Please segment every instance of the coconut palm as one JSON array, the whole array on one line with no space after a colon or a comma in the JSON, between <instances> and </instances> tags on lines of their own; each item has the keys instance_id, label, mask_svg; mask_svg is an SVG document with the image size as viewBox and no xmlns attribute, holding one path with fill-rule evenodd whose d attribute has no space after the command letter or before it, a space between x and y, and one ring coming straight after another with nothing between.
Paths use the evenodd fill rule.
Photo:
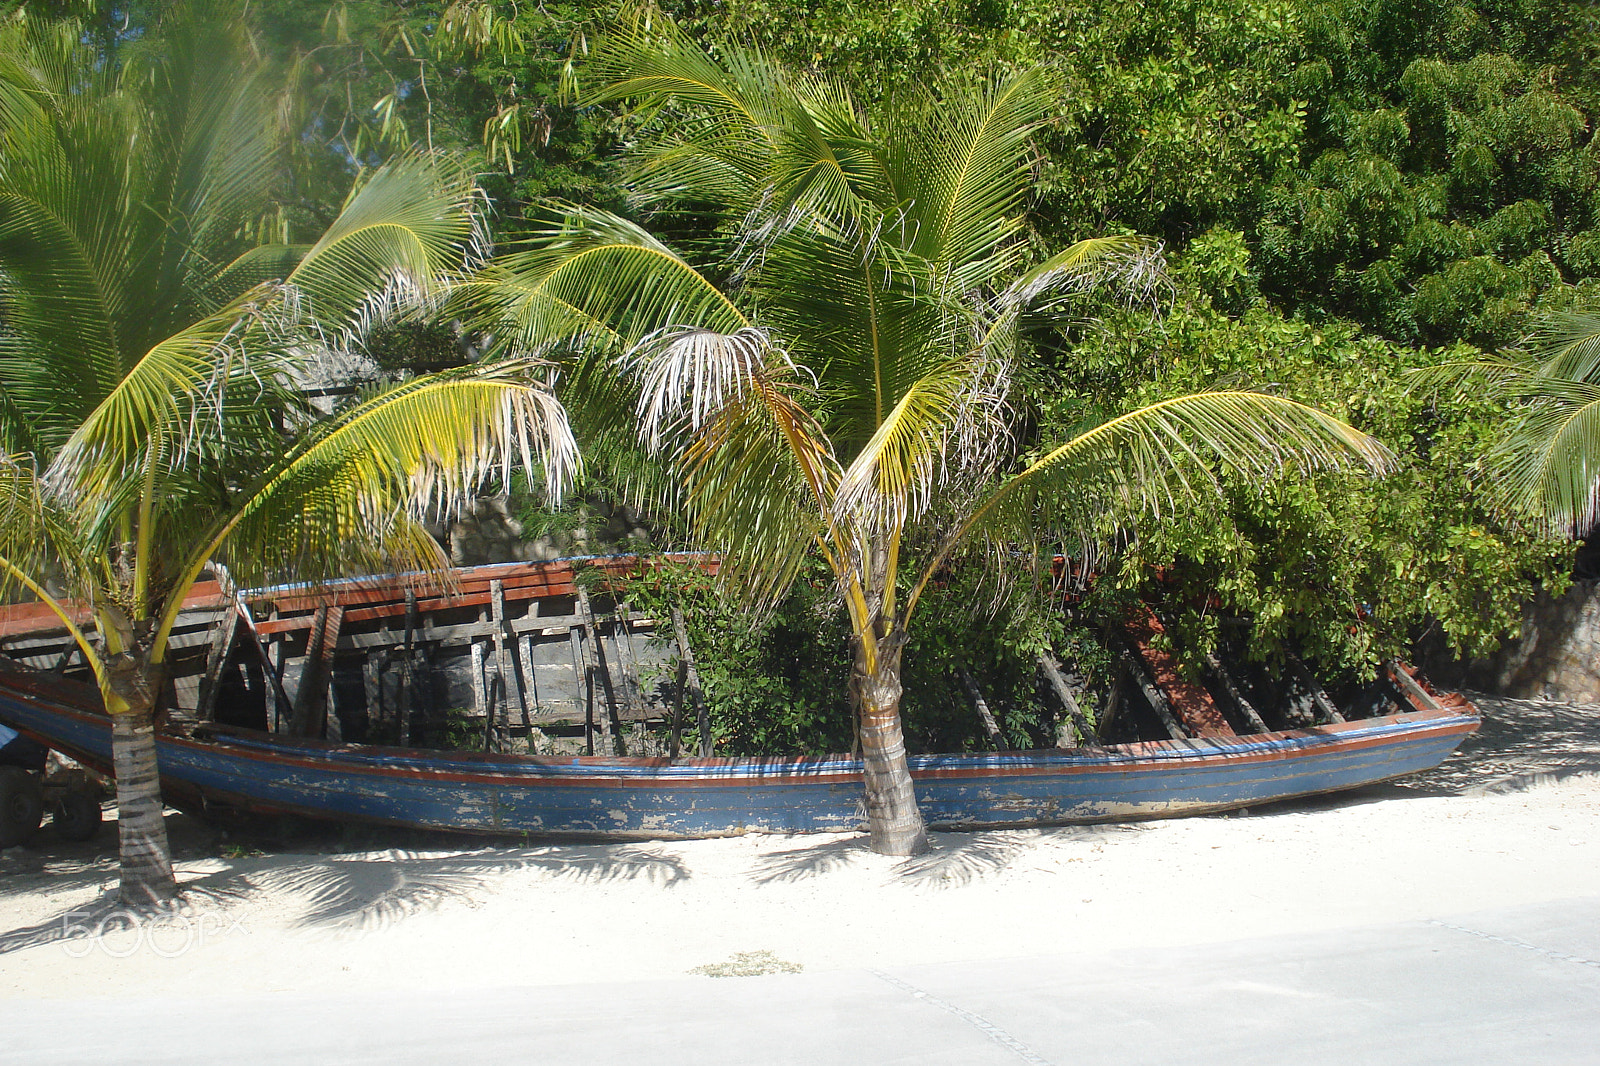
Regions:
<instances>
[{"instance_id":1,"label":"coconut palm","mask_svg":"<svg viewBox=\"0 0 1600 1066\"><path fill-rule=\"evenodd\" d=\"M113 61L81 44L73 27L10 26L0 38L0 593L27 590L59 614L93 673L111 719L121 838L121 894L129 903L158 899L174 892L156 773L153 725L172 629L187 590L206 568L241 582L286 574L311 579L348 570L442 568L446 562L421 525L429 513L467 498L486 474L512 463L544 462L547 483L558 488L576 458L562 412L527 361L421 377L370 391L331 416L301 400L299 390L384 309L427 303L476 243L471 180L429 158L407 158L364 175L331 225L311 244L256 243L274 162L271 108L241 30L186 21Z\"/></svg>"},{"instance_id":2,"label":"coconut palm","mask_svg":"<svg viewBox=\"0 0 1600 1066\"><path fill-rule=\"evenodd\" d=\"M1478 388L1486 387L1509 403L1512 414L1485 460L1492 475L1485 480L1493 494L1510 512L1532 518L1559 535L1587 536L1600 522L1600 303L1543 318L1519 347L1498 357L1447 364L1422 376L1425 382L1451 380Z\"/></svg>"},{"instance_id":3,"label":"coconut palm","mask_svg":"<svg viewBox=\"0 0 1600 1066\"><path fill-rule=\"evenodd\" d=\"M1287 461L1384 463L1382 447L1345 424L1285 398L1236 390L1176 398L1086 429L1072 440L1019 458L1007 402L1011 370L1031 330L1060 313L1074 294L1109 280L1138 291L1158 277L1156 248L1135 237L1097 236L1037 262L1021 218L1031 175L1030 139L1051 109L1051 80L1039 69L889 103L869 116L838 83L783 71L756 52L729 48L720 64L671 27L641 20L607 40L590 67L607 82L595 100L632 100L643 124L630 185L641 207L665 211L686 200L721 219L727 253L700 265L630 221L579 207L486 270L477 287L506 336L525 349L569 351L575 363L567 406L627 401L626 420L673 473L697 536L724 554L723 573L756 602L779 597L812 549L832 567L855 634L850 687L864 761L871 847L886 854L915 854L926 842L908 771L900 715L902 653L922 592L955 552L1015 551L1055 534L1106 535L1128 516L1157 511L1176 494L1210 491L1218 468L1257 472Z\"/></svg>"}]
</instances>

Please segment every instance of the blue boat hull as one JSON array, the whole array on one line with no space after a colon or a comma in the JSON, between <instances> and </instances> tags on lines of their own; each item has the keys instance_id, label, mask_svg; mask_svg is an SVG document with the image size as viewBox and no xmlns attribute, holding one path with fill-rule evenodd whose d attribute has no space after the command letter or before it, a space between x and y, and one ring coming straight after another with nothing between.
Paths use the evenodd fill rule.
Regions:
<instances>
[{"instance_id":1,"label":"blue boat hull","mask_svg":"<svg viewBox=\"0 0 1600 1066\"><path fill-rule=\"evenodd\" d=\"M848 832L865 827L860 759L855 757L682 759L485 755L325 743L239 730L217 731L202 738L164 735L157 739L163 794L175 805L202 809L217 805L330 819L496 834L552 834L629 839L706 837L753 832ZM1209 812L1366 785L1438 766L1478 724L1477 715L1466 706L1433 708L1335 725L1257 735L1065 750L913 756L910 764L923 816L932 827L972 829L1150 819ZM0 720L95 768L109 768L111 731L92 688L20 673L0 675Z\"/></svg>"}]
</instances>

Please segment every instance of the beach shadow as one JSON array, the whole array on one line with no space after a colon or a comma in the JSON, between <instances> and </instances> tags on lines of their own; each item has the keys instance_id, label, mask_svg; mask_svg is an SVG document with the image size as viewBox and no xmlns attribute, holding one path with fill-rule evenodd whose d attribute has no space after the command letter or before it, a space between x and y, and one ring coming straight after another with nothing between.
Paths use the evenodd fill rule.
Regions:
<instances>
[{"instance_id":1,"label":"beach shadow","mask_svg":"<svg viewBox=\"0 0 1600 1066\"><path fill-rule=\"evenodd\" d=\"M856 860L870 854L865 836L853 836L831 839L823 843L775 852L761 857L754 866L751 878L759 885L792 883L840 871L854 864Z\"/></svg>"},{"instance_id":2,"label":"beach shadow","mask_svg":"<svg viewBox=\"0 0 1600 1066\"><path fill-rule=\"evenodd\" d=\"M272 898L296 912L290 923L295 928L345 932L381 929L449 902L475 902L491 889L493 880L510 873L529 870L590 885L641 880L667 888L688 879L690 871L678 857L654 854L639 845L599 845L477 851L444 855L397 852L384 856L263 857L229 860L224 870L182 879L180 899L167 906L131 910L118 902L114 891L28 926L0 933L0 956L50 943L64 942L130 923L170 923L214 918L225 920L229 910L241 909L258 897Z\"/></svg>"},{"instance_id":3,"label":"beach shadow","mask_svg":"<svg viewBox=\"0 0 1600 1066\"><path fill-rule=\"evenodd\" d=\"M888 876L888 883L938 888L959 887L997 875L1018 858L1042 845L1063 842L1098 842L1111 836L1144 831L1142 825L1106 824L1035 829L1016 829L966 832L936 831L929 833L930 850L895 864ZM759 885L793 883L838 872L872 856L865 834L767 854L759 859L752 870L752 880Z\"/></svg>"}]
</instances>

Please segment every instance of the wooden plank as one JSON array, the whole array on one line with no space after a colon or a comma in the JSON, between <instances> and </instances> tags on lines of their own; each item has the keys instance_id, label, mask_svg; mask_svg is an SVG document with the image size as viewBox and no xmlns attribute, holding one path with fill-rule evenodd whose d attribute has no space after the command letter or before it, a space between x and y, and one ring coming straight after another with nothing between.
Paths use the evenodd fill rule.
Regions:
<instances>
[{"instance_id":1,"label":"wooden plank","mask_svg":"<svg viewBox=\"0 0 1600 1066\"><path fill-rule=\"evenodd\" d=\"M1064 724L1070 723L1070 728L1061 733L1074 732L1077 738L1058 735L1057 747L1072 747L1079 743L1092 743L1095 739L1095 734L1066 681L1056 659L1049 652L1041 650L1038 655L1038 662L1053 690L1066 709L1067 717ZM1065 745L1060 741L1064 739L1069 740Z\"/></svg>"},{"instance_id":2,"label":"wooden plank","mask_svg":"<svg viewBox=\"0 0 1600 1066\"><path fill-rule=\"evenodd\" d=\"M1435 711L1445 711L1446 709L1436 698L1425 690L1415 679L1411 672L1402 663L1392 660L1386 665L1389 675L1405 694L1415 703L1428 710Z\"/></svg>"},{"instance_id":3,"label":"wooden plank","mask_svg":"<svg viewBox=\"0 0 1600 1066\"><path fill-rule=\"evenodd\" d=\"M332 615L337 611L342 623L342 607L320 608L316 613L315 622L308 637L305 660L294 697L289 732L295 736L320 736L323 731L322 713L326 711L325 700L326 681L322 668L323 660L331 650L327 636Z\"/></svg>"},{"instance_id":4,"label":"wooden plank","mask_svg":"<svg viewBox=\"0 0 1600 1066\"><path fill-rule=\"evenodd\" d=\"M1141 603L1129 613L1124 622L1124 628L1149 676L1166 695L1170 709L1193 735L1201 737L1236 736L1206 688L1185 676L1175 656L1156 645L1157 638L1165 634L1164 626L1148 606Z\"/></svg>"},{"instance_id":5,"label":"wooden plank","mask_svg":"<svg viewBox=\"0 0 1600 1066\"><path fill-rule=\"evenodd\" d=\"M485 720L484 751L493 751L494 715L488 705L488 694L486 690L485 669L485 651L483 643L479 641L473 641L470 646L471 664L471 678L474 700L474 715L483 715Z\"/></svg>"},{"instance_id":6,"label":"wooden plank","mask_svg":"<svg viewBox=\"0 0 1600 1066\"><path fill-rule=\"evenodd\" d=\"M613 722L618 721L616 702L598 628L595 623L587 591L580 588L577 593L580 618L584 628L586 638L584 648L588 657L586 663L590 678L600 680L605 704L598 715L601 749L608 755L624 754L619 749L621 741L620 730L613 730Z\"/></svg>"},{"instance_id":7,"label":"wooden plank","mask_svg":"<svg viewBox=\"0 0 1600 1066\"><path fill-rule=\"evenodd\" d=\"M533 638L530 634L519 637L519 690L521 694L522 722L525 728L532 728L530 715L540 713L536 672L533 661Z\"/></svg>"},{"instance_id":8,"label":"wooden plank","mask_svg":"<svg viewBox=\"0 0 1600 1066\"><path fill-rule=\"evenodd\" d=\"M235 607L224 612L215 625L209 650L205 670L200 680L196 709L196 720L204 722L213 720L216 701L222 674L230 657L239 622L239 612Z\"/></svg>"},{"instance_id":9,"label":"wooden plank","mask_svg":"<svg viewBox=\"0 0 1600 1066\"><path fill-rule=\"evenodd\" d=\"M698 750L701 758L709 758L714 753L709 720L709 712L704 697L692 648L688 639L685 623L681 609L674 605L672 615L675 637L681 661L685 668L685 679L690 697L695 707L699 742Z\"/></svg>"},{"instance_id":10,"label":"wooden plank","mask_svg":"<svg viewBox=\"0 0 1600 1066\"><path fill-rule=\"evenodd\" d=\"M1126 677L1126 667L1119 662L1117 670L1107 695L1105 712L1098 721L1099 736L1103 739L1110 738L1113 724L1125 699Z\"/></svg>"},{"instance_id":11,"label":"wooden plank","mask_svg":"<svg viewBox=\"0 0 1600 1066\"><path fill-rule=\"evenodd\" d=\"M418 614L417 601L413 591L407 590L406 598L405 624L403 634L403 656L397 712L398 722L398 744L403 747L410 744L411 721L415 696L415 653L414 640Z\"/></svg>"},{"instance_id":12,"label":"wooden plank","mask_svg":"<svg viewBox=\"0 0 1600 1066\"><path fill-rule=\"evenodd\" d=\"M1292 669L1311 695L1314 702L1327 720L1336 723L1344 722L1345 718L1339 711L1320 684L1301 660L1289 654L1288 661Z\"/></svg>"},{"instance_id":13,"label":"wooden plank","mask_svg":"<svg viewBox=\"0 0 1600 1066\"><path fill-rule=\"evenodd\" d=\"M612 644L617 649L617 658L621 673L622 700L627 707L643 706L645 701L639 679L638 664L632 641L631 613L626 601L619 600L614 603Z\"/></svg>"},{"instance_id":14,"label":"wooden plank","mask_svg":"<svg viewBox=\"0 0 1600 1066\"><path fill-rule=\"evenodd\" d=\"M363 689L369 723L383 721L385 717L383 704L382 681L385 654L381 651L373 650L368 653L363 664Z\"/></svg>"},{"instance_id":15,"label":"wooden plank","mask_svg":"<svg viewBox=\"0 0 1600 1066\"><path fill-rule=\"evenodd\" d=\"M1129 676L1144 694L1172 738L1178 740L1189 739L1169 705L1165 695L1145 671L1142 665L1131 651L1124 648L1119 650Z\"/></svg>"},{"instance_id":16,"label":"wooden plank","mask_svg":"<svg viewBox=\"0 0 1600 1066\"><path fill-rule=\"evenodd\" d=\"M1206 655L1206 665L1219 680L1228 694L1255 732L1269 732L1268 727L1257 711L1240 690L1231 675L1214 651Z\"/></svg>"},{"instance_id":17,"label":"wooden plank","mask_svg":"<svg viewBox=\"0 0 1600 1066\"><path fill-rule=\"evenodd\" d=\"M968 671L960 669L960 677L987 734L998 750L1003 749L1004 745L1001 732L977 683Z\"/></svg>"},{"instance_id":18,"label":"wooden plank","mask_svg":"<svg viewBox=\"0 0 1600 1066\"><path fill-rule=\"evenodd\" d=\"M578 704L584 717L586 754L595 754L594 736L592 674L587 668L582 649L582 631L580 627L574 626L569 629L569 637L574 668L574 689L577 694Z\"/></svg>"},{"instance_id":19,"label":"wooden plank","mask_svg":"<svg viewBox=\"0 0 1600 1066\"><path fill-rule=\"evenodd\" d=\"M682 712L686 686L687 670L686 664L680 660L677 666L673 694L669 739L669 758L675 760L680 757L681 745Z\"/></svg>"},{"instance_id":20,"label":"wooden plank","mask_svg":"<svg viewBox=\"0 0 1600 1066\"><path fill-rule=\"evenodd\" d=\"M503 749L509 734L509 690L512 673L508 665L507 642L511 637L506 627L505 593L503 583L498 579L491 582L491 619L498 686L492 707L497 735Z\"/></svg>"}]
</instances>

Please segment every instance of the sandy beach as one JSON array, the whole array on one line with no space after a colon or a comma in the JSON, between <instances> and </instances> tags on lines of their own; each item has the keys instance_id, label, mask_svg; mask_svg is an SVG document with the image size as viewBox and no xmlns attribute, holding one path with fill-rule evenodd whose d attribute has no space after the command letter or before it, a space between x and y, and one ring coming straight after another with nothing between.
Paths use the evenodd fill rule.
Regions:
<instances>
[{"instance_id":1,"label":"sandy beach","mask_svg":"<svg viewBox=\"0 0 1600 1066\"><path fill-rule=\"evenodd\" d=\"M860 837L755 836L703 841L609 845L502 846L401 833L334 833L294 852L233 838L175 812L168 816L185 899L170 915L135 926L115 907L115 826L85 845L59 842L47 825L30 845L0 854L0 995L11 998L368 992L390 988L536 986L737 973L816 971L1110 949L1196 945L1278 934L1335 930L1600 894L1600 709L1483 698L1484 728L1439 770L1400 782L1225 815L1126 825L935 835L933 852L909 861L872 855Z\"/></svg>"}]
</instances>

